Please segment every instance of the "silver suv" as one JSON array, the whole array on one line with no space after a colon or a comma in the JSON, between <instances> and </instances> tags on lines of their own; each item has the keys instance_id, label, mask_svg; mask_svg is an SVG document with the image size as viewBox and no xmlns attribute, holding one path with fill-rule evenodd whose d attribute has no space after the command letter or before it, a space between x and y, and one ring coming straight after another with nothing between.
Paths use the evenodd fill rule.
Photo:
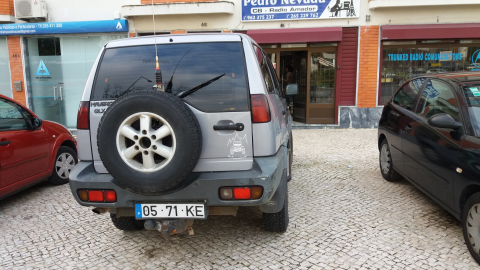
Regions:
<instances>
[{"instance_id":1,"label":"silver suv","mask_svg":"<svg viewBox=\"0 0 480 270\"><path fill-rule=\"evenodd\" d=\"M70 175L70 186L74 197L80 205L95 207L93 211L99 214L109 212L114 225L120 230L135 230L144 228L161 231L164 236L190 229L195 219L204 219L211 215L236 215L238 206L258 206L263 214L264 230L283 233L288 227L287 182L290 178L293 145L289 110L274 67L262 49L248 36L240 34L197 34L193 35L170 35L110 41L101 51L92 68L82 98L77 121L79 162Z\"/></svg>"}]
</instances>

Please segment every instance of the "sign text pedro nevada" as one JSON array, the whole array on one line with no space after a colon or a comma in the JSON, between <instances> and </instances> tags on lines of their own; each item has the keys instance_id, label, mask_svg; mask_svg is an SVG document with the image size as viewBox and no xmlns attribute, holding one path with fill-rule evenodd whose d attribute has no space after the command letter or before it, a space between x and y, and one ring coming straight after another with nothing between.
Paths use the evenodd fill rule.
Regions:
<instances>
[{"instance_id":1,"label":"sign text pedro nevada","mask_svg":"<svg viewBox=\"0 0 480 270\"><path fill-rule=\"evenodd\" d=\"M360 0L243 0L242 11L242 21L254 21L277 20L291 20L314 19L349 18L354 18L359 17L359 12Z\"/></svg>"}]
</instances>

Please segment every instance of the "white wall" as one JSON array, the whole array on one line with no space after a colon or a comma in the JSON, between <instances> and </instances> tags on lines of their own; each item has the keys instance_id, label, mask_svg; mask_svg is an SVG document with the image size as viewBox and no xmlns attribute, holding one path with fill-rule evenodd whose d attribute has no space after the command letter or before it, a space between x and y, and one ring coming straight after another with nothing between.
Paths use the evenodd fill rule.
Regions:
<instances>
[{"instance_id":1,"label":"white wall","mask_svg":"<svg viewBox=\"0 0 480 270\"><path fill-rule=\"evenodd\" d=\"M73 21L107 20L114 20L114 11L121 12L122 5L133 5L140 4L140 0L64 0L46 0L47 8L49 15L49 20L54 22Z\"/></svg>"},{"instance_id":2,"label":"white wall","mask_svg":"<svg viewBox=\"0 0 480 270\"><path fill-rule=\"evenodd\" d=\"M361 0L359 18L341 19L323 19L301 20L272 21L252 22L242 22L241 19L241 0L232 0L235 5L235 13L232 15L220 15L216 14L208 15L170 15L156 16L156 26L157 30L174 30L178 29L193 30L230 29L244 30L251 29L271 29L280 28L280 24L284 24L284 28L303 28L337 26L347 26L397 24L411 24L438 23L457 23L471 23L480 21L480 4L476 5L472 5L417 7L387 8L382 8L370 10L368 0ZM130 28L130 32L149 32L153 31L153 23L150 15L141 17L129 18ZM366 15L370 15L370 22L366 22ZM201 27L202 23L207 23L207 27Z\"/></svg>"}]
</instances>

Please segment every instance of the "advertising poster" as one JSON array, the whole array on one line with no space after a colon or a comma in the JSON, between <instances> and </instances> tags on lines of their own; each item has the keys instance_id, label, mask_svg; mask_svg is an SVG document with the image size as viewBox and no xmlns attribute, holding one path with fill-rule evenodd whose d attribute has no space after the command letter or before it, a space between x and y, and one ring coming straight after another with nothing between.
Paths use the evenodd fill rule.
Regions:
<instances>
[{"instance_id":1,"label":"advertising poster","mask_svg":"<svg viewBox=\"0 0 480 270\"><path fill-rule=\"evenodd\" d=\"M242 21L259 21L284 20L324 19L345 18L358 18L359 16L360 0L242 0Z\"/></svg>"}]
</instances>

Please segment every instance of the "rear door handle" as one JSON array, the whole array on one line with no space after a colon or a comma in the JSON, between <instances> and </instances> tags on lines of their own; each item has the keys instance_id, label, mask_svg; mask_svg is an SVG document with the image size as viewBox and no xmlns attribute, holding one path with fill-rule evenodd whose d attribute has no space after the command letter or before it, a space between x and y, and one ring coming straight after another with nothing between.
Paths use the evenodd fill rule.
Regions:
<instances>
[{"instance_id":1,"label":"rear door handle","mask_svg":"<svg viewBox=\"0 0 480 270\"><path fill-rule=\"evenodd\" d=\"M0 146L7 145L11 143L11 141L0 141Z\"/></svg>"},{"instance_id":2,"label":"rear door handle","mask_svg":"<svg viewBox=\"0 0 480 270\"><path fill-rule=\"evenodd\" d=\"M411 125L407 125L406 127L405 125L405 130L406 132L410 132L412 130Z\"/></svg>"},{"instance_id":3,"label":"rear door handle","mask_svg":"<svg viewBox=\"0 0 480 270\"><path fill-rule=\"evenodd\" d=\"M237 124L233 124L215 125L214 124L213 129L217 131L220 130L228 130L239 131L243 131L244 129L244 124L240 123L235 123Z\"/></svg>"}]
</instances>

